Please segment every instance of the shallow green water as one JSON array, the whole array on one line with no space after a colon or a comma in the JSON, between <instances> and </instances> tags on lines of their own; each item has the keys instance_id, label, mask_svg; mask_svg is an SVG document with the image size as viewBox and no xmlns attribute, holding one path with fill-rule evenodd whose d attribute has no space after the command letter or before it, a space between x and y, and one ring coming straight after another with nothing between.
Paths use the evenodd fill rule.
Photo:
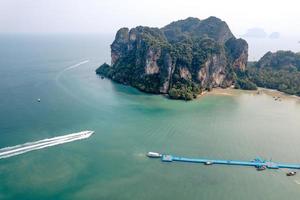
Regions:
<instances>
[{"instance_id":1,"label":"shallow green water","mask_svg":"<svg viewBox=\"0 0 300 200\"><path fill-rule=\"evenodd\" d=\"M154 151L194 157L249 160L259 156L276 161L296 163L300 161L300 103L294 100L274 101L270 95L254 95L243 92L236 96L207 96L193 102L173 101L160 96L143 94L131 88L115 84L108 80L99 78L94 72L95 68L104 61L109 61L109 43L113 38L102 36L30 36L1 36L0 55L0 148L88 129L97 132L89 139L48 148L5 159L0 160L0 199L103 199L107 200L128 199L231 199L299 199L300 191L300 179L298 175L294 177L286 177L284 172L279 170L270 170L259 172L252 168L225 166L204 166L197 164L171 163L162 163L158 160L152 160L145 157L146 151ZM73 68L72 66L86 60L90 61ZM37 103L36 98L41 98L41 102Z\"/></svg>"}]
</instances>

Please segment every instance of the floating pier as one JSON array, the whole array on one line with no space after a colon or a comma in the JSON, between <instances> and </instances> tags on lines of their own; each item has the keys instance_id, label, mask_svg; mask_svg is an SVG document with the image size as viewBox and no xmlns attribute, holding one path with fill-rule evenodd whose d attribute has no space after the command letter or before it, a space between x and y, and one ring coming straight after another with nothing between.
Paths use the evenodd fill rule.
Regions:
<instances>
[{"instance_id":1,"label":"floating pier","mask_svg":"<svg viewBox=\"0 0 300 200\"><path fill-rule=\"evenodd\" d=\"M161 155L160 157L163 162L174 162L172 161L181 162L198 163L202 163L208 165L218 164L221 165L229 165L246 166L250 166L254 167L258 169L266 169L264 168L273 169L285 168L290 169L300 169L300 164L292 164L278 163L264 160L258 157L253 160L249 161L228 160L214 160L210 159L194 158L190 158L174 156L173 155L161 154L157 153L157 155ZM156 158L159 156L152 157L151 155L155 152L151 152L152 154L147 153L147 156L152 158Z\"/></svg>"}]
</instances>

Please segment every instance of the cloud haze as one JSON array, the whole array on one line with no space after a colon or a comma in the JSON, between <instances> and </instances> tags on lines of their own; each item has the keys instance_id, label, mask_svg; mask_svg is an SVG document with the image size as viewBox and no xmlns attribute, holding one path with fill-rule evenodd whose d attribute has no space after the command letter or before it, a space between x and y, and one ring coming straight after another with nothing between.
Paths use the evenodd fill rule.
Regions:
<instances>
[{"instance_id":1,"label":"cloud haze","mask_svg":"<svg viewBox=\"0 0 300 200\"><path fill-rule=\"evenodd\" d=\"M172 21L185 18L189 16L197 17L203 19L209 16L217 16L228 23L234 34L240 35L246 32L246 30L252 27L262 27L267 33L276 32L287 35L300 35L300 21L299 4L296 0L274 1L251 0L244 1L228 0L224 1L214 0L207 1L197 0L153 0L149 1L135 0L34 0L0 0L0 32L19 32L66 33L70 32L83 33L95 32L106 33L113 33L119 28L124 26L131 27L139 25L157 26L160 27L165 25Z\"/></svg>"},{"instance_id":2,"label":"cloud haze","mask_svg":"<svg viewBox=\"0 0 300 200\"><path fill-rule=\"evenodd\" d=\"M276 39L280 38L280 33L278 32L272 32L269 36L270 39Z\"/></svg>"},{"instance_id":3,"label":"cloud haze","mask_svg":"<svg viewBox=\"0 0 300 200\"><path fill-rule=\"evenodd\" d=\"M250 37L259 38L263 38L267 37L267 33L263 30L265 29L259 28L250 28L252 29L248 29L246 33L243 35L241 36L244 37Z\"/></svg>"}]
</instances>

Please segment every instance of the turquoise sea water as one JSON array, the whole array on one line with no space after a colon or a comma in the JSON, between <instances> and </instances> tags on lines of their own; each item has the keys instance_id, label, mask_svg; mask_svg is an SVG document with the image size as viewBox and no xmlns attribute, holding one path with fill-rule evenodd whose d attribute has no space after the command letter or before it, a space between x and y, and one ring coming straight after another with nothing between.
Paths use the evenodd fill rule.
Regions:
<instances>
[{"instance_id":1,"label":"turquoise sea water","mask_svg":"<svg viewBox=\"0 0 300 200\"><path fill-rule=\"evenodd\" d=\"M251 199L299 199L300 191L300 176L286 177L282 170L269 170L258 172L250 167L214 166L205 166L198 164L174 163L164 163L146 158L145 153L149 151L155 151L191 157L250 160L257 156L282 162L300 163L300 105L298 100L286 99L280 102L274 101L272 97L264 94L258 95L242 92L232 96L209 95L197 100L190 102L168 100L162 96L144 94L132 88L116 84L106 79L102 79L95 75L94 70L105 61L109 61L109 45L112 40L111 36L91 35L72 36L68 35L2 35L0 49L0 148L88 129L97 132L88 139L36 151L0 160L0 199L20 199L24 200L47 199L103 199L107 200L160 199L212 199L226 199L230 200ZM41 98L40 104L35 100Z\"/></svg>"}]
</instances>

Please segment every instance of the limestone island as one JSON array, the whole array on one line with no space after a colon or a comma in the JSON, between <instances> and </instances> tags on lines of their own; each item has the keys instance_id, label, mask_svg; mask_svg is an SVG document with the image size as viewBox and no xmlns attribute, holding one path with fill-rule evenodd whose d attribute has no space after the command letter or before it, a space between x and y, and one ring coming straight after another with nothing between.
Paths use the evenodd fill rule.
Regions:
<instances>
[{"instance_id":1,"label":"limestone island","mask_svg":"<svg viewBox=\"0 0 300 200\"><path fill-rule=\"evenodd\" d=\"M162 28L155 28L140 26L131 29L125 28L121 28L116 34L115 39L111 45L111 65L105 63L96 70L96 73L119 83L129 85L148 93L161 94L165 94L174 99L192 100L204 91L218 87L225 88L233 86L238 89L257 90L256 81L260 86L265 84L260 82L259 75L265 72L261 70L262 62L255 63L251 63L251 70L248 69L248 45L246 41L242 39L238 39L234 36L226 23L220 19L215 17L210 17L204 20L190 17L186 19L173 22Z\"/></svg>"}]
</instances>

